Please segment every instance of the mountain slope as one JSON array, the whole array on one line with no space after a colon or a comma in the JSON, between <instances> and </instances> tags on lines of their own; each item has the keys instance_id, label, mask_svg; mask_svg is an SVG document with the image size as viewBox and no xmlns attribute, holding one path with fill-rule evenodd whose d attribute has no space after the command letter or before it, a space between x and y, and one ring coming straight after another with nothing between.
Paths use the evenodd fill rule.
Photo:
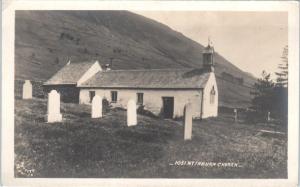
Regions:
<instances>
[{"instance_id":1,"label":"mountain slope","mask_svg":"<svg viewBox=\"0 0 300 187\"><path fill-rule=\"evenodd\" d=\"M98 59L101 64L109 63L112 61L113 69L145 69L195 67L202 67L202 54L203 46L162 24L147 18L125 11L16 11L15 42L15 57L16 79L47 80L70 59L73 61L84 60ZM221 105L232 106L239 106L249 103L250 95L248 86L254 82L254 78L233 65L217 53L215 56L216 65L215 69L217 74ZM243 78L243 84L248 87L236 84L235 78ZM224 73L230 74L228 79Z\"/></svg>"}]
</instances>

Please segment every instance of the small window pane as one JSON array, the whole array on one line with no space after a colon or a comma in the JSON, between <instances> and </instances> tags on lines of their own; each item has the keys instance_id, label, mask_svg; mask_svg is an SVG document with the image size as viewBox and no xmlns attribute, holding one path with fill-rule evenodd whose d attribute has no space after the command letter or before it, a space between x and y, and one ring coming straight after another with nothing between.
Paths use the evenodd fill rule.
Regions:
<instances>
[{"instance_id":1,"label":"small window pane","mask_svg":"<svg viewBox=\"0 0 300 187\"><path fill-rule=\"evenodd\" d=\"M210 104L214 104L215 100L215 90L213 86L212 89L210 93Z\"/></svg>"},{"instance_id":2,"label":"small window pane","mask_svg":"<svg viewBox=\"0 0 300 187\"><path fill-rule=\"evenodd\" d=\"M95 95L95 91L89 91L89 93L90 103L91 103L93 98Z\"/></svg>"},{"instance_id":3,"label":"small window pane","mask_svg":"<svg viewBox=\"0 0 300 187\"><path fill-rule=\"evenodd\" d=\"M139 104L143 104L143 93L137 93L137 103Z\"/></svg>"},{"instance_id":4,"label":"small window pane","mask_svg":"<svg viewBox=\"0 0 300 187\"><path fill-rule=\"evenodd\" d=\"M115 102L113 103L117 102L117 91L111 91L111 102Z\"/></svg>"}]
</instances>

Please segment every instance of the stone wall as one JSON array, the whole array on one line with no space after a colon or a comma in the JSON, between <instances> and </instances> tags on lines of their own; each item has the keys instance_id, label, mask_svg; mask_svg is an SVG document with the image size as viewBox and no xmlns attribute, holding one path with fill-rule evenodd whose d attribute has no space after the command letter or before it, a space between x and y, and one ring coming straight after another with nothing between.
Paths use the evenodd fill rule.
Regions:
<instances>
[{"instance_id":1,"label":"stone wall","mask_svg":"<svg viewBox=\"0 0 300 187\"><path fill-rule=\"evenodd\" d=\"M49 93L52 90L56 90L60 95L61 101L65 103L79 103L79 89L74 85L46 85L48 86L44 86L44 89L45 93Z\"/></svg>"},{"instance_id":2,"label":"stone wall","mask_svg":"<svg viewBox=\"0 0 300 187\"><path fill-rule=\"evenodd\" d=\"M59 92L61 96L61 101L67 103L79 103L79 89L73 85L68 85L48 86L43 86L43 82L41 81L34 81L30 80L32 85L33 93L33 97L40 98L46 98L48 97L48 93L53 89ZM15 86L14 84L15 91L14 89L15 97L16 98L22 98L22 91L25 80L15 80Z\"/></svg>"},{"instance_id":3,"label":"stone wall","mask_svg":"<svg viewBox=\"0 0 300 187\"><path fill-rule=\"evenodd\" d=\"M45 98L46 97L45 94L46 94L43 89L43 82L41 81L34 81L30 80L32 85L33 92L32 93L33 97L41 98ZM18 80L15 80L14 90L15 96L15 98L22 98L22 93L23 85L25 82L25 80L21 80L17 79Z\"/></svg>"}]
</instances>

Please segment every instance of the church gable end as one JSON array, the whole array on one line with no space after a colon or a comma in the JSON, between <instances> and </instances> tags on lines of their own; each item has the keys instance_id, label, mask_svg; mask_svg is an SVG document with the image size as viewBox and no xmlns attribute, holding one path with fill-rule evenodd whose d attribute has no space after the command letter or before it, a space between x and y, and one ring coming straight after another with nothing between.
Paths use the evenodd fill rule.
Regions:
<instances>
[{"instance_id":1,"label":"church gable end","mask_svg":"<svg viewBox=\"0 0 300 187\"><path fill-rule=\"evenodd\" d=\"M212 117L216 117L218 114L218 90L215 75L212 71L204 89L204 93L203 105L202 118Z\"/></svg>"}]
</instances>

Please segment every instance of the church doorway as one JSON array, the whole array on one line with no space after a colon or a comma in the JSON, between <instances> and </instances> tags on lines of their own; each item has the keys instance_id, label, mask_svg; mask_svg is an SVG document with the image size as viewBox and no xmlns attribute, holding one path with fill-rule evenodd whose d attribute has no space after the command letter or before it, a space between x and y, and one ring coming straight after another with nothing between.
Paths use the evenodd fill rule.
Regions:
<instances>
[{"instance_id":1,"label":"church doorway","mask_svg":"<svg viewBox=\"0 0 300 187\"><path fill-rule=\"evenodd\" d=\"M163 117L168 119L173 118L174 106L174 97L162 97L163 101Z\"/></svg>"}]
</instances>

